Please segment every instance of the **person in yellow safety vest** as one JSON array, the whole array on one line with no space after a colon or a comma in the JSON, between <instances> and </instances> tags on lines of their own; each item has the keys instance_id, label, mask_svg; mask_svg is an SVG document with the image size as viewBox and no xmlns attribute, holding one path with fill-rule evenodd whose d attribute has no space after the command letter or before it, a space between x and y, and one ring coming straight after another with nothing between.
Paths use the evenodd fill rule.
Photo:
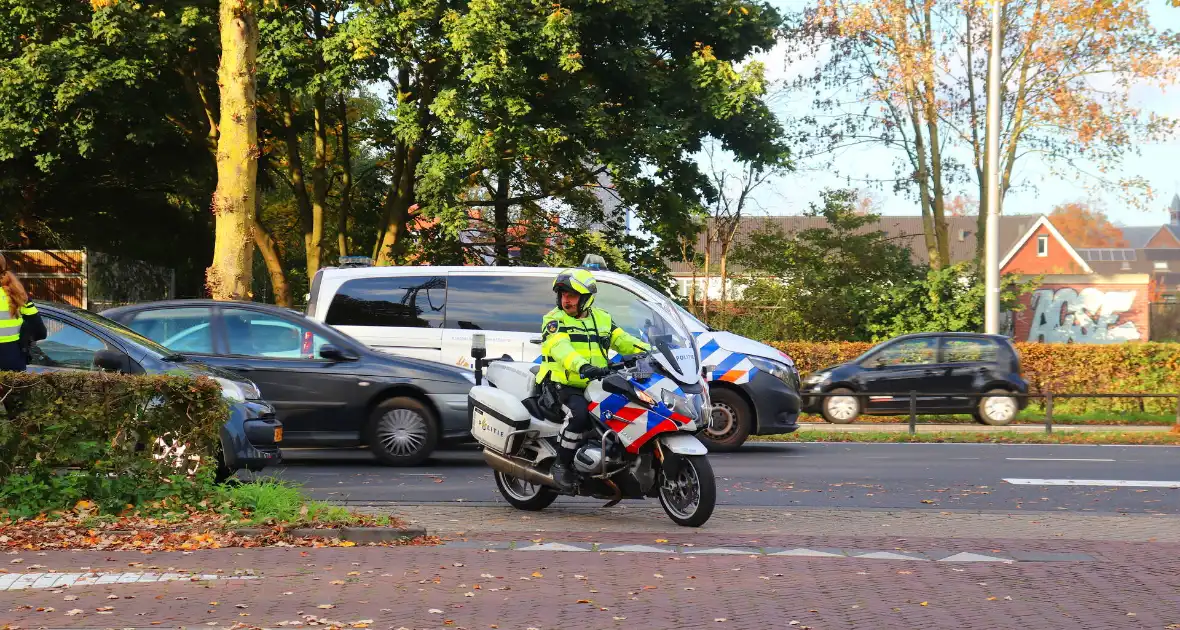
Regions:
<instances>
[{"instance_id":1,"label":"person in yellow safety vest","mask_svg":"<svg viewBox=\"0 0 1180 630\"><path fill-rule=\"evenodd\" d=\"M573 485L571 466L575 451L584 433L591 429L591 421L584 391L590 381L610 375L608 356L611 349L626 355L648 350L649 346L615 325L608 312L593 307L597 284L592 274L586 269L567 269L560 272L553 284L557 307L544 316L542 327L542 364L537 376L537 382L553 382L557 387L557 397L565 409L566 419L559 437L558 458L551 471L555 482L562 490L569 491Z\"/></svg>"},{"instance_id":2,"label":"person in yellow safety vest","mask_svg":"<svg viewBox=\"0 0 1180 630\"><path fill-rule=\"evenodd\" d=\"M46 329L35 305L30 302L27 293L19 279L10 270L7 260L0 254L0 371L25 371L29 357L29 349L32 343L45 338Z\"/></svg>"}]
</instances>

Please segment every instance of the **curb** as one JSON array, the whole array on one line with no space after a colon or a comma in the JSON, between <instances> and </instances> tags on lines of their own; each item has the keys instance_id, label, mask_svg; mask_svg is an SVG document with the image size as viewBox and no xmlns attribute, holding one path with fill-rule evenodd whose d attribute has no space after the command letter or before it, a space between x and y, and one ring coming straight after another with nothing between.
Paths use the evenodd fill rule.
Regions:
<instances>
[{"instance_id":1,"label":"curb","mask_svg":"<svg viewBox=\"0 0 1180 630\"><path fill-rule=\"evenodd\" d=\"M298 538L333 538L362 544L388 542L412 539L428 535L425 528L417 527L398 528L376 527L345 527L341 528L295 528L288 531L292 536ZM262 535L264 530L257 528L238 528L230 531L240 536L249 537Z\"/></svg>"}]
</instances>

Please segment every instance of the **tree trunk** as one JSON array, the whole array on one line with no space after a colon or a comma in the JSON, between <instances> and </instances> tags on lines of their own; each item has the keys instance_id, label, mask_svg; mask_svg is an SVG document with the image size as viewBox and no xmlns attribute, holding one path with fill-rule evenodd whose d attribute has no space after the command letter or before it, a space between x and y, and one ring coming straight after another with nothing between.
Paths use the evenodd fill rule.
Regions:
<instances>
[{"instance_id":1,"label":"tree trunk","mask_svg":"<svg viewBox=\"0 0 1180 630\"><path fill-rule=\"evenodd\" d=\"M315 161L312 172L312 192L311 223L309 233L306 234L305 246L307 263L307 278L313 278L320 265L322 252L325 209L328 191L327 172L328 165L327 144L327 111L326 98L321 92L313 96L314 106L314 157Z\"/></svg>"},{"instance_id":2,"label":"tree trunk","mask_svg":"<svg viewBox=\"0 0 1180 630\"><path fill-rule=\"evenodd\" d=\"M282 88L279 93L287 153L287 165L288 173L296 203L304 238L305 248L311 237L313 221L313 214L311 201L307 190L301 152L301 142L298 129L296 125L294 107L290 92Z\"/></svg>"},{"instance_id":3,"label":"tree trunk","mask_svg":"<svg viewBox=\"0 0 1180 630\"><path fill-rule=\"evenodd\" d=\"M505 266L510 264L509 239L509 211L510 175L508 169L501 169L497 174L497 178L493 210L494 232L494 249L496 265Z\"/></svg>"},{"instance_id":4,"label":"tree trunk","mask_svg":"<svg viewBox=\"0 0 1180 630\"><path fill-rule=\"evenodd\" d=\"M940 260L937 237L933 217L929 175L925 144L925 140L916 109L917 105L912 99L909 105L911 112L911 121L915 134L914 140L917 163L917 172L924 237L929 263L932 268L936 269L940 268Z\"/></svg>"},{"instance_id":5,"label":"tree trunk","mask_svg":"<svg viewBox=\"0 0 1180 630\"><path fill-rule=\"evenodd\" d=\"M401 243L407 232L415 197L414 188L414 176L421 154L419 147L411 146L404 153L405 157L396 168L397 179L386 197L384 208L384 230L375 252L375 258L378 265L388 265L393 262L394 248Z\"/></svg>"},{"instance_id":6,"label":"tree trunk","mask_svg":"<svg viewBox=\"0 0 1180 630\"><path fill-rule=\"evenodd\" d=\"M254 241L261 254L268 271L272 286L276 305L289 308L293 306L291 292L274 239L269 232L255 216L252 225Z\"/></svg>"},{"instance_id":7,"label":"tree trunk","mask_svg":"<svg viewBox=\"0 0 1180 630\"><path fill-rule=\"evenodd\" d=\"M347 116L347 94L341 96L339 110L341 125L341 145L342 179L341 199L337 218L338 254L343 257L348 255L348 235L347 223L351 208L352 168L349 124Z\"/></svg>"},{"instance_id":8,"label":"tree trunk","mask_svg":"<svg viewBox=\"0 0 1180 630\"><path fill-rule=\"evenodd\" d=\"M923 48L931 52L923 56L922 71L924 87L924 104L926 121L930 142L932 193L932 206L934 229L940 268L944 268L950 265L948 230L945 218L945 195L942 178L942 158L938 122L936 85L934 77L934 60L929 57L933 50L933 36L931 5L927 2L924 6L924 31Z\"/></svg>"},{"instance_id":9,"label":"tree trunk","mask_svg":"<svg viewBox=\"0 0 1180 630\"><path fill-rule=\"evenodd\" d=\"M726 309L728 296L727 291L727 259L730 242L721 242L720 261L720 267L719 272L721 284L720 293L720 304L723 311Z\"/></svg>"},{"instance_id":10,"label":"tree trunk","mask_svg":"<svg viewBox=\"0 0 1180 630\"><path fill-rule=\"evenodd\" d=\"M706 234L704 260L704 268L705 286L703 298L702 309L703 317L707 318L709 314L710 297L711 271L710 267L711 263L711 246L713 242L713 227L707 224L706 229Z\"/></svg>"},{"instance_id":11,"label":"tree trunk","mask_svg":"<svg viewBox=\"0 0 1180 630\"><path fill-rule=\"evenodd\" d=\"M254 239L251 234L254 217L258 152L255 100L256 95L255 70L258 36L257 16L252 0L221 0L219 17L221 48L219 79L221 90L219 138L217 156L218 181L212 204L215 221L215 246L212 263L207 271L206 284L211 297L221 300L249 300L251 295Z\"/></svg>"}]
</instances>

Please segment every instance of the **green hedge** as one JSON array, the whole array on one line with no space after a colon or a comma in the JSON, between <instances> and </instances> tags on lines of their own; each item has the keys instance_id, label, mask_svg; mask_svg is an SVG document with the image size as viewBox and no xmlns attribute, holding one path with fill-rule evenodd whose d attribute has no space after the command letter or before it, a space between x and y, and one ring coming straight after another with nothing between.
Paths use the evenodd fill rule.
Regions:
<instances>
[{"instance_id":1,"label":"green hedge","mask_svg":"<svg viewBox=\"0 0 1180 630\"><path fill-rule=\"evenodd\" d=\"M1024 378L1030 382L1030 393L1038 394L1048 391L1058 394L1107 393L1180 393L1180 344L1162 343L1128 343L1103 345L1016 343ZM855 342L811 343L773 342L774 346L790 355L796 363L801 375L850 360L871 348L875 344ZM1177 405L1176 399L1072 399L1054 401L1055 410L1071 413L1137 411L1165 414L1175 413ZM1039 408L1042 403L1035 399L1031 404Z\"/></svg>"},{"instance_id":2,"label":"green hedge","mask_svg":"<svg viewBox=\"0 0 1180 630\"><path fill-rule=\"evenodd\" d=\"M4 408L0 415L0 511L19 517L72 508L81 500L91 501L99 513L114 513L158 501L189 505L201 502L211 486L219 443L219 430L229 414L218 383L206 378L195 379L184 376L132 376L108 373L71 371L45 374L0 373L0 393ZM185 447L179 458L165 455L168 450L156 440Z\"/></svg>"}]
</instances>

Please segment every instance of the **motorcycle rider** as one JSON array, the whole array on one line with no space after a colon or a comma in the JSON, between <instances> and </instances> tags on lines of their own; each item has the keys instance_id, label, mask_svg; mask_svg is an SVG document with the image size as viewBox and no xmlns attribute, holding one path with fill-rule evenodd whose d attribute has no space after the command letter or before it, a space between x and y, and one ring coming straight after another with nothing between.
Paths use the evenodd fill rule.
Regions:
<instances>
[{"instance_id":1,"label":"motorcycle rider","mask_svg":"<svg viewBox=\"0 0 1180 630\"><path fill-rule=\"evenodd\" d=\"M621 354L632 354L648 350L649 346L615 325L609 313L593 306L598 287L593 276L587 269L565 269L558 274L553 284L557 307L543 317L541 354L543 361L536 381L543 383L550 381L557 386L557 397L564 408L566 419L559 437L558 457L551 470L554 481L564 492L573 489L572 462L583 433L591 429L591 421L584 391L590 381L610 375L608 355L612 349Z\"/></svg>"}]
</instances>

